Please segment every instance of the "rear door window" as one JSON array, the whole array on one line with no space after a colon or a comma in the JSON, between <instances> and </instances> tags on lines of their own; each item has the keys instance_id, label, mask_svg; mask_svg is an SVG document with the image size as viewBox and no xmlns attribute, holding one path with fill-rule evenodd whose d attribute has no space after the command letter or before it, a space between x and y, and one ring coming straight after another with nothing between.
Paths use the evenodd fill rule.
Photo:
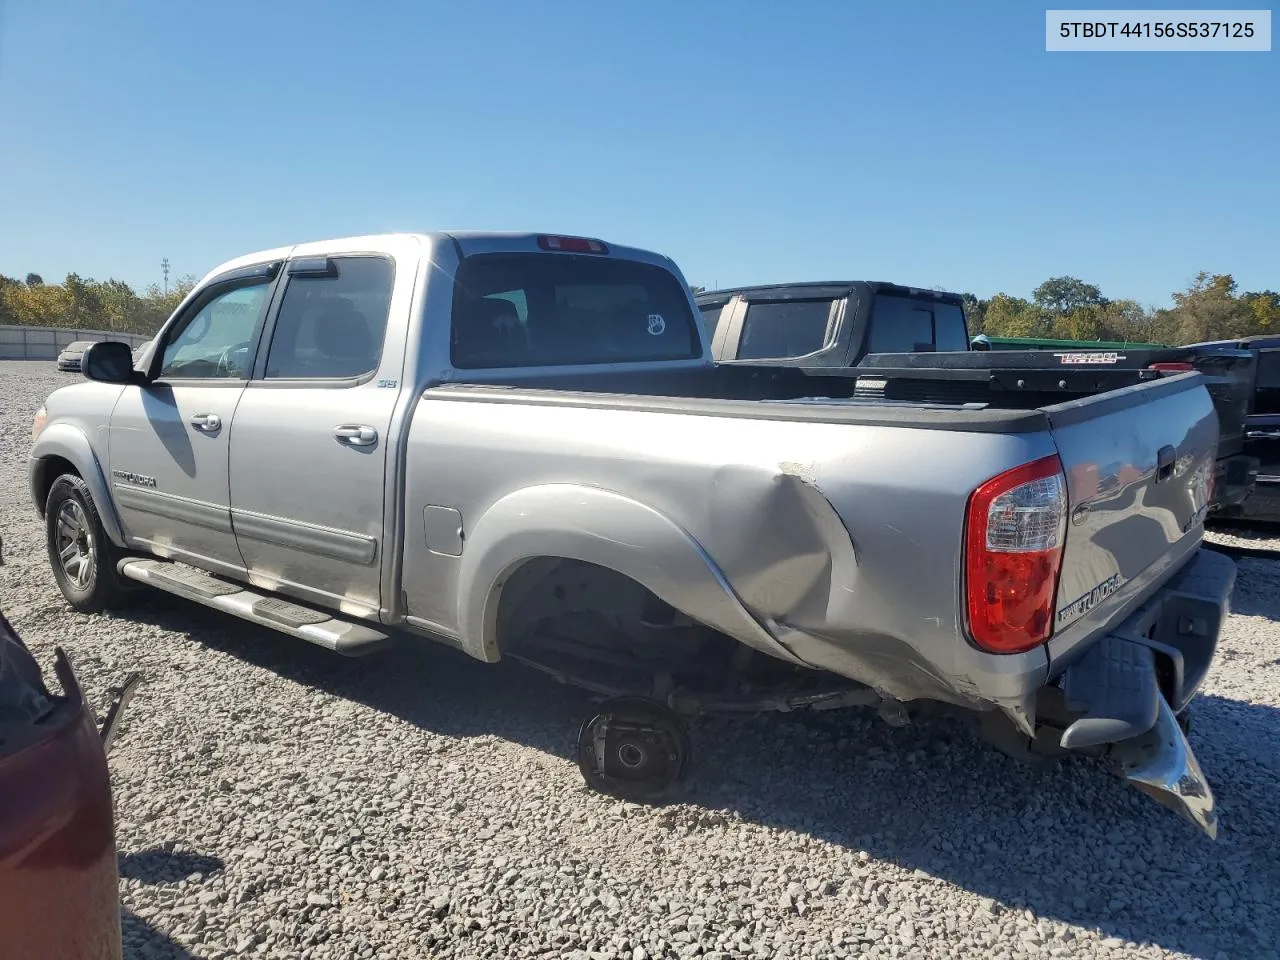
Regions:
<instances>
[{"instance_id":1,"label":"rear door window","mask_svg":"<svg viewBox=\"0 0 1280 960\"><path fill-rule=\"evenodd\" d=\"M372 372L378 366L384 341L395 269L389 258L370 256L330 257L330 274L318 276L303 274L289 277L272 335L265 372L266 379L354 379Z\"/></svg>"},{"instance_id":2,"label":"rear door window","mask_svg":"<svg viewBox=\"0 0 1280 960\"><path fill-rule=\"evenodd\" d=\"M832 304L831 299L800 301L758 301L749 303L742 325L735 359L778 359L802 357L820 350L825 345Z\"/></svg>"},{"instance_id":3,"label":"rear door window","mask_svg":"<svg viewBox=\"0 0 1280 960\"><path fill-rule=\"evenodd\" d=\"M550 254L484 254L465 258L457 270L454 291L451 352L453 365L461 369L572 365L700 358L701 344L685 289L672 273L653 265L590 255Z\"/></svg>"},{"instance_id":4,"label":"rear door window","mask_svg":"<svg viewBox=\"0 0 1280 960\"><path fill-rule=\"evenodd\" d=\"M908 353L933 350L944 351L962 351L968 349L968 340L962 308L956 304L879 293L875 298L868 340L868 353Z\"/></svg>"}]
</instances>

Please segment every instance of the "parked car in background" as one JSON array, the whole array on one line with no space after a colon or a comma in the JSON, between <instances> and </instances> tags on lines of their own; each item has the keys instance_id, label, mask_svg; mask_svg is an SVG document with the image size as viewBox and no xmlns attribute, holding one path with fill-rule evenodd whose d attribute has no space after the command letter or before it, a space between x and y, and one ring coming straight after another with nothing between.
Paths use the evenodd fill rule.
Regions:
<instances>
[{"instance_id":1,"label":"parked car in background","mask_svg":"<svg viewBox=\"0 0 1280 960\"><path fill-rule=\"evenodd\" d=\"M85 350L96 341L83 340L72 342L60 352L57 358L57 368L61 371L80 371L82 359Z\"/></svg>"},{"instance_id":2,"label":"parked car in background","mask_svg":"<svg viewBox=\"0 0 1280 960\"><path fill-rule=\"evenodd\" d=\"M1156 376L1082 398L1027 391L978 404L860 397L850 373L714 363L683 276L667 256L581 237L519 234L431 234L349 238L259 252L222 265L197 284L161 330L141 370L123 343L98 343L85 356L86 381L54 391L35 415L29 474L33 502L46 521L51 572L70 605L87 613L116 603L125 587L140 583L347 655L364 654L397 637L437 640L486 663L511 657L614 701L595 710L579 731L578 766L592 787L627 796L659 795L682 777L690 756L681 714L866 705L896 724L918 700L965 711L1014 750L1039 736L1061 750L1111 759L1123 776L1214 835L1213 797L1180 727L1212 661L1236 570L1230 559L1200 548L1219 435L1213 403L1200 375ZM951 331L960 351L968 344L962 323Z\"/></svg>"},{"instance_id":3,"label":"parked car in background","mask_svg":"<svg viewBox=\"0 0 1280 960\"><path fill-rule=\"evenodd\" d=\"M36 660L0 611L0 956L18 958L57 958L61 960L119 960L122 954L121 927L113 804L107 768L107 751L136 678L125 684L99 731L68 657L58 647L54 667L61 693L49 691Z\"/></svg>"}]
</instances>

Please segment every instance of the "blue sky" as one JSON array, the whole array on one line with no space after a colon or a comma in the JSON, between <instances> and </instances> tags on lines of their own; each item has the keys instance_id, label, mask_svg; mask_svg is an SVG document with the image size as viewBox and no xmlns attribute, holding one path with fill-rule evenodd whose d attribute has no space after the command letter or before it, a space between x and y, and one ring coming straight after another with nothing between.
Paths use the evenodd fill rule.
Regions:
<instances>
[{"instance_id":1,"label":"blue sky","mask_svg":"<svg viewBox=\"0 0 1280 960\"><path fill-rule=\"evenodd\" d=\"M1051 54L1044 51L1044 7L1024 2L946 3L795 2L514 0L325 2L0 0L0 273L116 277L140 286L160 279L159 260L168 256L175 274L200 273L239 253L300 240L386 230L529 229L588 234L673 255L693 283L708 285L828 278L864 278L1022 295L1050 275L1075 274L1108 294L1162 305L1199 270L1233 273L1244 289L1280 288L1280 54Z\"/></svg>"}]
</instances>

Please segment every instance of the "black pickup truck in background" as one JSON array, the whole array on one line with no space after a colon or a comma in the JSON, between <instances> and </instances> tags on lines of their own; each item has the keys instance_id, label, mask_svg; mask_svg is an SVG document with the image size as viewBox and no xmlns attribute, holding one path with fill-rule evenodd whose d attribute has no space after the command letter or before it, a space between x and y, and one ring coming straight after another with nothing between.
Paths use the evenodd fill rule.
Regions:
<instances>
[{"instance_id":1,"label":"black pickup truck in background","mask_svg":"<svg viewBox=\"0 0 1280 960\"><path fill-rule=\"evenodd\" d=\"M1236 340L1216 341L1189 345L1188 350L1241 350L1249 352L1254 358L1247 385L1248 399L1244 429L1244 453L1258 460L1259 465L1255 489L1246 502L1231 517L1245 523L1280 524L1280 335L1260 335Z\"/></svg>"},{"instance_id":2,"label":"black pickup truck in background","mask_svg":"<svg viewBox=\"0 0 1280 960\"><path fill-rule=\"evenodd\" d=\"M1211 513L1217 518L1249 518L1244 506L1259 474L1258 454L1246 449L1245 422L1253 406L1256 352L1228 343L1152 349L1090 350L1085 342L1073 351L986 351L973 349L960 294L872 281L796 282L702 292L695 297L715 360L721 364L799 367L820 375L844 374L856 379L854 396L877 399L999 406L1025 404L1032 393L1037 404L1058 403L1194 369L1204 376L1219 419L1220 437ZM1278 391L1274 435L1277 506L1280 510L1280 395Z\"/></svg>"},{"instance_id":3,"label":"black pickup truck in background","mask_svg":"<svg viewBox=\"0 0 1280 960\"><path fill-rule=\"evenodd\" d=\"M716 360L808 367L855 367L866 354L969 350L969 336L960 295L878 282L856 281L824 283L798 283L738 288L701 293L696 299Z\"/></svg>"}]
</instances>

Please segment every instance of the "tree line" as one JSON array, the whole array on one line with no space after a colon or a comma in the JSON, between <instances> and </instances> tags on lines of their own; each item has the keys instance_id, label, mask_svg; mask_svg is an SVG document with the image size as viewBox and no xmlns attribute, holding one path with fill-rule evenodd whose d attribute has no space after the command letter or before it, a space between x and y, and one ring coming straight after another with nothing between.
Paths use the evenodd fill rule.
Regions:
<instances>
[{"instance_id":1,"label":"tree line","mask_svg":"<svg viewBox=\"0 0 1280 960\"><path fill-rule=\"evenodd\" d=\"M195 276L184 276L166 290L158 284L152 284L140 293L120 280L95 281L70 272L61 283L46 283L39 274L29 273L22 279L0 275L0 324L10 324L96 330L153 335L195 284Z\"/></svg>"},{"instance_id":2,"label":"tree line","mask_svg":"<svg viewBox=\"0 0 1280 960\"><path fill-rule=\"evenodd\" d=\"M984 333L993 336L1148 342L1175 345L1280 332L1280 293L1271 290L1240 292L1232 275L1200 272L1185 290L1172 293L1172 308L1150 308L1128 299L1112 300L1103 296L1098 287L1069 276L1051 278L1035 288L1030 299L999 293L987 300L964 294L971 334Z\"/></svg>"},{"instance_id":3,"label":"tree line","mask_svg":"<svg viewBox=\"0 0 1280 960\"><path fill-rule=\"evenodd\" d=\"M987 300L968 293L963 295L971 334L985 333L992 336L1053 338L1077 340L1122 340L1161 343L1171 345L1280 332L1280 293L1270 290L1240 292L1232 275L1200 272L1185 290L1173 293L1171 308L1150 308L1129 299L1110 300L1094 285L1070 276L1054 277L1037 286L1029 299L1000 292ZM118 280L95 281L70 272L61 283L46 283L38 274L30 273L21 279L0 275L0 323L127 332L152 336L196 283L192 275L181 277L168 291L154 283L141 292Z\"/></svg>"}]
</instances>

